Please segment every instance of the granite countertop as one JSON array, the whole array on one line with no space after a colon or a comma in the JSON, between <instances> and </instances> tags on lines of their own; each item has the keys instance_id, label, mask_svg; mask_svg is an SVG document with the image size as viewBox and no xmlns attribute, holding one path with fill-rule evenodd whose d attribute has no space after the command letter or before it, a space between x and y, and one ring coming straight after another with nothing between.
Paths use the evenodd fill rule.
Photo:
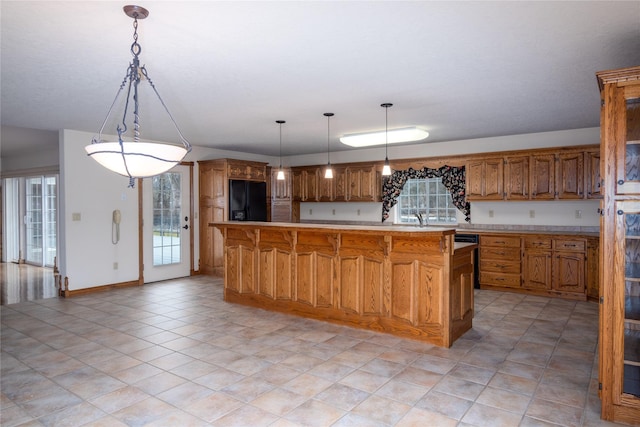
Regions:
<instances>
[{"instance_id":1,"label":"granite countertop","mask_svg":"<svg viewBox=\"0 0 640 427\"><path fill-rule=\"evenodd\" d=\"M460 234L516 234L520 235L533 234L563 235L574 236L599 237L599 231L564 230L559 228L539 229L498 229L490 228L492 229L482 228L457 228L456 232Z\"/></svg>"},{"instance_id":2,"label":"granite countertop","mask_svg":"<svg viewBox=\"0 0 640 427\"><path fill-rule=\"evenodd\" d=\"M456 231L455 227L445 227L431 226L417 227L419 226L387 225L345 224L330 223L299 223L277 222L263 222L241 221L225 221L221 222L215 222L209 223L209 227L219 225L226 226L231 225L235 226L256 227L279 227L303 229L314 229L364 231L372 231L412 233L442 233L451 234Z\"/></svg>"}]
</instances>

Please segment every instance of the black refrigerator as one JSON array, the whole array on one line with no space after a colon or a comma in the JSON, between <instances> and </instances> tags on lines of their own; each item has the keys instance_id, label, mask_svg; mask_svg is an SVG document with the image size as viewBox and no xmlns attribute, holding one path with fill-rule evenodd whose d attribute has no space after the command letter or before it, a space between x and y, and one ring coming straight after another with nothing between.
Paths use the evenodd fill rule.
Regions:
<instances>
[{"instance_id":1,"label":"black refrigerator","mask_svg":"<svg viewBox=\"0 0 640 427\"><path fill-rule=\"evenodd\" d=\"M266 182L259 182L243 180L229 180L229 220L248 221L267 221L267 217Z\"/></svg>"}]
</instances>

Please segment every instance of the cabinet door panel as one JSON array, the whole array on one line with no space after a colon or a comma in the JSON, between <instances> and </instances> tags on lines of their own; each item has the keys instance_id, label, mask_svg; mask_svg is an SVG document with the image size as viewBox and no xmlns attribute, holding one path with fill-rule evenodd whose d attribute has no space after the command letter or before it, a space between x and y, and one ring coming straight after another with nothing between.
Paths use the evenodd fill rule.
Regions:
<instances>
[{"instance_id":1,"label":"cabinet door panel","mask_svg":"<svg viewBox=\"0 0 640 427\"><path fill-rule=\"evenodd\" d=\"M585 270L585 255L582 253L571 253L557 252L554 254L553 267L553 278L552 289L559 291L577 293L585 293L585 282L584 278Z\"/></svg>"},{"instance_id":2,"label":"cabinet door panel","mask_svg":"<svg viewBox=\"0 0 640 427\"><path fill-rule=\"evenodd\" d=\"M303 175L305 190L305 201L319 201L319 169L311 169L306 171Z\"/></svg>"},{"instance_id":3,"label":"cabinet door panel","mask_svg":"<svg viewBox=\"0 0 640 427\"><path fill-rule=\"evenodd\" d=\"M547 290L551 289L551 270L552 266L551 259L551 251L527 251L524 258L523 273L523 288L541 290Z\"/></svg>"},{"instance_id":4,"label":"cabinet door panel","mask_svg":"<svg viewBox=\"0 0 640 427\"><path fill-rule=\"evenodd\" d=\"M505 176L504 180L506 199L511 200L525 200L529 199L529 156L523 156L521 157L507 157L506 160L504 172Z\"/></svg>"},{"instance_id":5,"label":"cabinet door panel","mask_svg":"<svg viewBox=\"0 0 640 427\"><path fill-rule=\"evenodd\" d=\"M531 167L530 171L531 189L532 198L537 199L555 199L555 157L552 153L547 155L532 155L530 161Z\"/></svg>"},{"instance_id":6,"label":"cabinet door panel","mask_svg":"<svg viewBox=\"0 0 640 427\"><path fill-rule=\"evenodd\" d=\"M581 151L580 153L569 153L559 154L556 164L557 168L556 180L557 196L560 199L582 199L584 196L583 192L584 178L584 156Z\"/></svg>"},{"instance_id":7,"label":"cabinet door panel","mask_svg":"<svg viewBox=\"0 0 640 427\"><path fill-rule=\"evenodd\" d=\"M585 153L585 169L586 191L586 197L590 199L595 199L602 198L601 185L600 160L600 152L597 151Z\"/></svg>"},{"instance_id":8,"label":"cabinet door panel","mask_svg":"<svg viewBox=\"0 0 640 427\"><path fill-rule=\"evenodd\" d=\"M503 178L503 168L504 164L502 159L494 159L485 161L484 190L484 199L498 200L503 199L504 195Z\"/></svg>"},{"instance_id":9,"label":"cabinet door panel","mask_svg":"<svg viewBox=\"0 0 640 427\"><path fill-rule=\"evenodd\" d=\"M304 191L303 182L303 170L293 170L292 173L292 199L296 201L306 201L306 196Z\"/></svg>"},{"instance_id":10,"label":"cabinet door panel","mask_svg":"<svg viewBox=\"0 0 640 427\"><path fill-rule=\"evenodd\" d=\"M483 197L483 184L482 186L483 179L484 161L475 161L471 162L467 165L466 176L467 181L466 184L466 195L467 199L477 199Z\"/></svg>"}]
</instances>

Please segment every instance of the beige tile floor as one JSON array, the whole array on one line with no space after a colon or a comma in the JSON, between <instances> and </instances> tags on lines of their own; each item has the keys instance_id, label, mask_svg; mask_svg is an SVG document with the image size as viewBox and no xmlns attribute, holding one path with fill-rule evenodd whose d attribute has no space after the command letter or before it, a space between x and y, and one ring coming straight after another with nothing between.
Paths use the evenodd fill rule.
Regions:
<instances>
[{"instance_id":1,"label":"beige tile floor","mask_svg":"<svg viewBox=\"0 0 640 427\"><path fill-rule=\"evenodd\" d=\"M473 328L448 349L408 339L224 303L221 280L199 276L65 299L49 298L1 306L1 426L7 426L495 426L603 426L615 424L600 421L597 388L597 304L476 290L476 314Z\"/></svg>"}]
</instances>

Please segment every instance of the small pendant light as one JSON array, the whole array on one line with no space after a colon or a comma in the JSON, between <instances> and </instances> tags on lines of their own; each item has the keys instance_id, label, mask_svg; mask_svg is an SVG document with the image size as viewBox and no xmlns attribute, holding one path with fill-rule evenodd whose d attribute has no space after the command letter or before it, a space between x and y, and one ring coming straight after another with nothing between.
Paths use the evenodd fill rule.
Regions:
<instances>
[{"instance_id":1,"label":"small pendant light","mask_svg":"<svg viewBox=\"0 0 640 427\"><path fill-rule=\"evenodd\" d=\"M382 176L391 176L391 170L387 152L388 152L388 108L394 104L388 103L382 103L381 107L385 108L385 158L384 165L382 171Z\"/></svg>"},{"instance_id":2,"label":"small pendant light","mask_svg":"<svg viewBox=\"0 0 640 427\"><path fill-rule=\"evenodd\" d=\"M279 153L280 161L279 168L277 174L277 180L285 180L285 175L284 171L282 167L282 124L287 123L283 120L275 120L277 121L275 122L279 124L280 138L280 144Z\"/></svg>"},{"instance_id":3,"label":"small pendant light","mask_svg":"<svg viewBox=\"0 0 640 427\"><path fill-rule=\"evenodd\" d=\"M328 179L332 179L333 177L333 173L330 161L330 118L335 114L333 113L323 113L325 114L323 115L327 117L327 153L328 161L327 166L325 172L325 178Z\"/></svg>"}]
</instances>

